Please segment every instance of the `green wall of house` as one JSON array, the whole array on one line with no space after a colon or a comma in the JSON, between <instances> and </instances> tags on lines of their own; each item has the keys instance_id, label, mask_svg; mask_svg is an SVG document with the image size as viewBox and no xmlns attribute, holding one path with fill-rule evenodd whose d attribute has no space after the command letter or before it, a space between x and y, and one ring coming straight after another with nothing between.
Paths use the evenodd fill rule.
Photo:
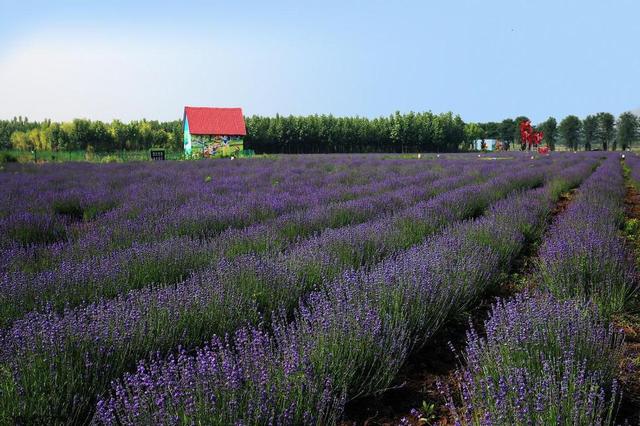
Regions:
<instances>
[{"instance_id":1,"label":"green wall of house","mask_svg":"<svg viewBox=\"0 0 640 426\"><path fill-rule=\"evenodd\" d=\"M191 135L189 131L189 125L187 119L185 115L183 123L184 121L183 132L184 132L183 137L184 150L186 155L191 155L192 153L192 142Z\"/></svg>"}]
</instances>

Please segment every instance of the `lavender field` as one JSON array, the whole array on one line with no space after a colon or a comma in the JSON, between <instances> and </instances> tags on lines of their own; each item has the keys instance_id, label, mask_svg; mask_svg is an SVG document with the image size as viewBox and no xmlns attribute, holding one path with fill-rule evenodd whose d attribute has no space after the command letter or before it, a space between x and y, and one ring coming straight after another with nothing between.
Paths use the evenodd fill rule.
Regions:
<instances>
[{"instance_id":1,"label":"lavender field","mask_svg":"<svg viewBox=\"0 0 640 426\"><path fill-rule=\"evenodd\" d=\"M0 424L201 425L318 425L359 423L353 402L378 399L390 388L399 387L403 369L456 322L466 323L479 304L491 304L484 318L468 327L454 372L437 380L437 398L419 397L434 406L432 414L419 405L407 412L399 410L378 423L492 425L606 425L637 421L634 398L621 374L640 374L625 362L629 341L619 321L637 313L636 249L625 229L633 222L624 206L628 190L640 182L640 157L598 152L534 155L517 152L497 155L452 154L419 159L386 155L308 155L236 160L99 164L79 163L27 165L9 164L0 175ZM526 278L513 286L515 273Z\"/></svg>"}]
</instances>

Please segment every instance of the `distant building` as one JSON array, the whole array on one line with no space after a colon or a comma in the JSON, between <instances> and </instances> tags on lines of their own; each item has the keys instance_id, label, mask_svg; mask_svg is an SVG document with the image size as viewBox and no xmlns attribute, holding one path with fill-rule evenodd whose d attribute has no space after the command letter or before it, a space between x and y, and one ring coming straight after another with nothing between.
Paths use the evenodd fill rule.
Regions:
<instances>
[{"instance_id":1,"label":"distant building","mask_svg":"<svg viewBox=\"0 0 640 426\"><path fill-rule=\"evenodd\" d=\"M483 149L482 145L484 141L485 146L484 150L489 151L494 151L496 148L496 146L500 141L496 139L478 139L474 141L474 149L479 151Z\"/></svg>"},{"instance_id":2,"label":"distant building","mask_svg":"<svg viewBox=\"0 0 640 426\"><path fill-rule=\"evenodd\" d=\"M196 107L185 106L183 120L183 140L185 155L201 155L206 157L223 156L229 156L243 150L243 139L246 134L245 122L241 108L230 108Z\"/></svg>"}]
</instances>

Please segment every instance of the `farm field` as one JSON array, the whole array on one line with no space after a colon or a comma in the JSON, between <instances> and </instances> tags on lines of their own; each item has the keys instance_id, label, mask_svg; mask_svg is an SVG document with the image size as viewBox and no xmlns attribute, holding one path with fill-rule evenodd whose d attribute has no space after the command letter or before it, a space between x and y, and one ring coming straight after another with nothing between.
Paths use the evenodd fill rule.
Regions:
<instances>
[{"instance_id":1,"label":"farm field","mask_svg":"<svg viewBox=\"0 0 640 426\"><path fill-rule=\"evenodd\" d=\"M0 176L0 424L148 424L276 425L324 424L603 425L640 422L640 324L638 320L637 263L640 244L640 156L603 152L557 153L547 156L513 153L428 155L420 159L390 155L306 155L248 159L176 162L6 164Z\"/></svg>"}]
</instances>

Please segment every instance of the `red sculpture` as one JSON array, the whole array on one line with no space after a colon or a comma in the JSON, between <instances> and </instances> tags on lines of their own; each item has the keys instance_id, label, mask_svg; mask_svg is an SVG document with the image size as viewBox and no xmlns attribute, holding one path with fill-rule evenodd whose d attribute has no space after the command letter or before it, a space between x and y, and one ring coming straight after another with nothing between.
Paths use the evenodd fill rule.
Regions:
<instances>
[{"instance_id":1,"label":"red sculpture","mask_svg":"<svg viewBox=\"0 0 640 426\"><path fill-rule=\"evenodd\" d=\"M522 143L523 145L527 144L527 148L530 152L532 146L537 147L542 141L544 137L544 133L540 132L534 131L532 126L530 120L524 120L520 122L520 131Z\"/></svg>"}]
</instances>

